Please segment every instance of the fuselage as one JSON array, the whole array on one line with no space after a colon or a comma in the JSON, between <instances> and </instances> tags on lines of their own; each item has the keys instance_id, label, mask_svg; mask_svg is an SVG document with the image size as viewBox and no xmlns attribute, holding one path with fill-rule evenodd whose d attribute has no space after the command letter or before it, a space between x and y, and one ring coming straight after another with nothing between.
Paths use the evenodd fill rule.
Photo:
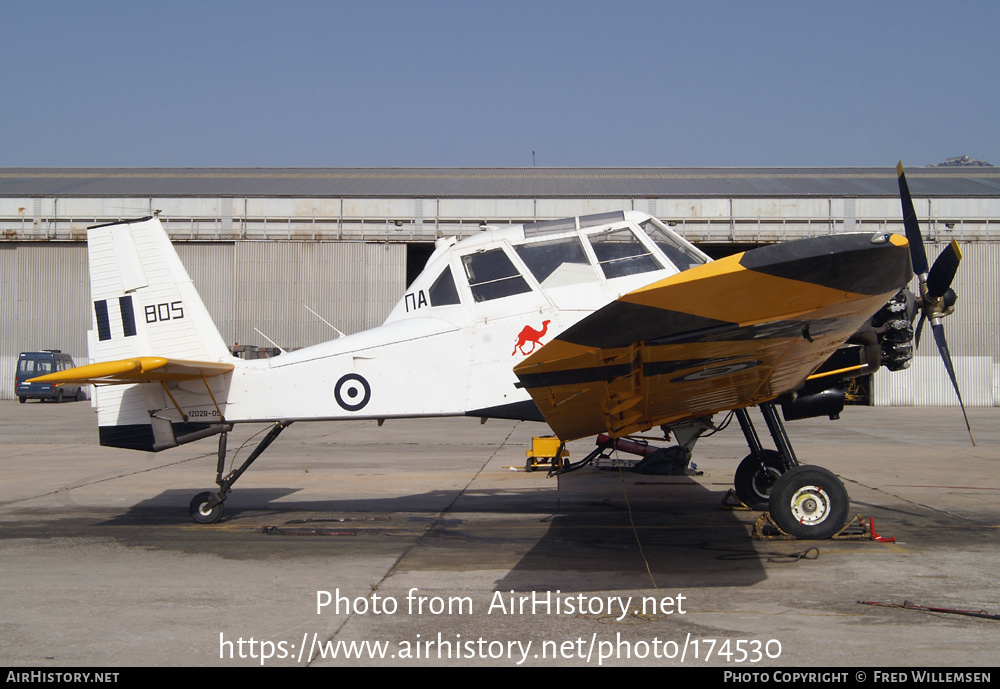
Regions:
<instances>
[{"instance_id":1,"label":"fuselage","mask_svg":"<svg viewBox=\"0 0 1000 689\"><path fill-rule=\"evenodd\" d=\"M289 420L463 415L541 419L527 393L517 387L512 367L558 334L616 297L710 259L655 219L639 212L619 212L537 224L484 230L464 240L441 239L425 267L382 326L268 359L240 362L220 391L227 404L221 410L229 422L281 419ZM185 386L197 393L198 385Z\"/></svg>"}]
</instances>

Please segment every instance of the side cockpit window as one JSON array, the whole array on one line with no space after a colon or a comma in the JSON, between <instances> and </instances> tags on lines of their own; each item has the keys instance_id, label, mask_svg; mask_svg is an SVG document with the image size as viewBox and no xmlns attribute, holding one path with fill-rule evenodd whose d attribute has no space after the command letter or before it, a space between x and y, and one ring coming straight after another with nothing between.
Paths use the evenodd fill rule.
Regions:
<instances>
[{"instance_id":1,"label":"side cockpit window","mask_svg":"<svg viewBox=\"0 0 1000 689\"><path fill-rule=\"evenodd\" d=\"M499 248L467 255L462 257L463 264L475 302L482 302L531 291L530 287L503 250Z\"/></svg>"},{"instance_id":2,"label":"side cockpit window","mask_svg":"<svg viewBox=\"0 0 1000 689\"><path fill-rule=\"evenodd\" d=\"M569 238L538 242L516 246L515 250L542 288L547 289L592 281L596 281L597 277L587 258L579 238L571 237Z\"/></svg>"},{"instance_id":3,"label":"side cockpit window","mask_svg":"<svg viewBox=\"0 0 1000 689\"><path fill-rule=\"evenodd\" d=\"M629 227L620 227L589 235L590 242L600 265L607 279L655 271L663 268L659 262L633 232Z\"/></svg>"},{"instance_id":4,"label":"side cockpit window","mask_svg":"<svg viewBox=\"0 0 1000 689\"><path fill-rule=\"evenodd\" d=\"M429 290L430 306L456 305L460 303L459 297L452 272L450 266L446 266L439 277L434 281Z\"/></svg>"}]
</instances>

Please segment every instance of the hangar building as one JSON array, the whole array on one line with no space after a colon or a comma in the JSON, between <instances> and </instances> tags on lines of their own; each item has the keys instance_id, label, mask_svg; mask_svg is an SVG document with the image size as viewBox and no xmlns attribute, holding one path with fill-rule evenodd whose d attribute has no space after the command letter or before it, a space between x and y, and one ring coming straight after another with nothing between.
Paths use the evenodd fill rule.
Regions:
<instances>
[{"instance_id":1,"label":"hangar building","mask_svg":"<svg viewBox=\"0 0 1000 689\"><path fill-rule=\"evenodd\" d=\"M71 353L78 364L86 362L86 332L92 325L84 234L87 226L159 214L225 339L233 344L300 348L347 333L379 325L429 255L436 237L472 235L483 226L522 223L619 210L639 210L657 216L714 257L755 245L829 233L903 231L895 168L133 168L0 168L0 399L13 399L14 368L19 351L55 348ZM906 171L930 259L954 238L965 256L954 285L959 295L958 312L945 322L966 405L987 406L1000 403L1000 167L928 167ZM957 404L931 337L925 338L909 371L879 374L866 397L876 404L911 405Z\"/></svg>"}]
</instances>

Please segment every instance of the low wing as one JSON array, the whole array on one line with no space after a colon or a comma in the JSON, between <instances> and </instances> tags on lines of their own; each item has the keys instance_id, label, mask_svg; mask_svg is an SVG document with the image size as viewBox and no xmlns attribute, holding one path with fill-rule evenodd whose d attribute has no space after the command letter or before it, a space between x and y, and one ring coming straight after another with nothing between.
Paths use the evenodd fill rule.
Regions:
<instances>
[{"instance_id":1,"label":"low wing","mask_svg":"<svg viewBox=\"0 0 1000 689\"><path fill-rule=\"evenodd\" d=\"M28 382L50 382L58 385L67 383L99 385L198 380L228 373L234 369L234 365L230 363L203 362L145 356L128 359L90 364L33 378Z\"/></svg>"},{"instance_id":2,"label":"low wing","mask_svg":"<svg viewBox=\"0 0 1000 689\"><path fill-rule=\"evenodd\" d=\"M846 234L775 244L699 266L627 294L578 322L513 369L556 434L564 441L604 432L621 436L664 424L758 404L795 389L897 291L907 284L912 274L907 243L902 236Z\"/></svg>"}]
</instances>

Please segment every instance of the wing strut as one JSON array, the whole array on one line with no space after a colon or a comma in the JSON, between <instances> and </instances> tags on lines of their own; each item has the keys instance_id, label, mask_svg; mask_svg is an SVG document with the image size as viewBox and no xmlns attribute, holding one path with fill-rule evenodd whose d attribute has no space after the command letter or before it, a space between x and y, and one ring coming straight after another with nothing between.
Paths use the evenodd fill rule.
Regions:
<instances>
[{"instance_id":1,"label":"wing strut","mask_svg":"<svg viewBox=\"0 0 1000 689\"><path fill-rule=\"evenodd\" d=\"M188 416L184 411L172 394L169 389L166 380L160 379L160 383L163 390L185 423L189 420ZM207 379L203 373L200 377L204 384L207 392L211 399L218 415L224 425L226 422L224 415L212 391Z\"/></svg>"},{"instance_id":2,"label":"wing strut","mask_svg":"<svg viewBox=\"0 0 1000 689\"><path fill-rule=\"evenodd\" d=\"M161 380L160 383L163 390L182 418L184 422L188 422L188 417L176 400L170 391L165 380Z\"/></svg>"}]
</instances>

